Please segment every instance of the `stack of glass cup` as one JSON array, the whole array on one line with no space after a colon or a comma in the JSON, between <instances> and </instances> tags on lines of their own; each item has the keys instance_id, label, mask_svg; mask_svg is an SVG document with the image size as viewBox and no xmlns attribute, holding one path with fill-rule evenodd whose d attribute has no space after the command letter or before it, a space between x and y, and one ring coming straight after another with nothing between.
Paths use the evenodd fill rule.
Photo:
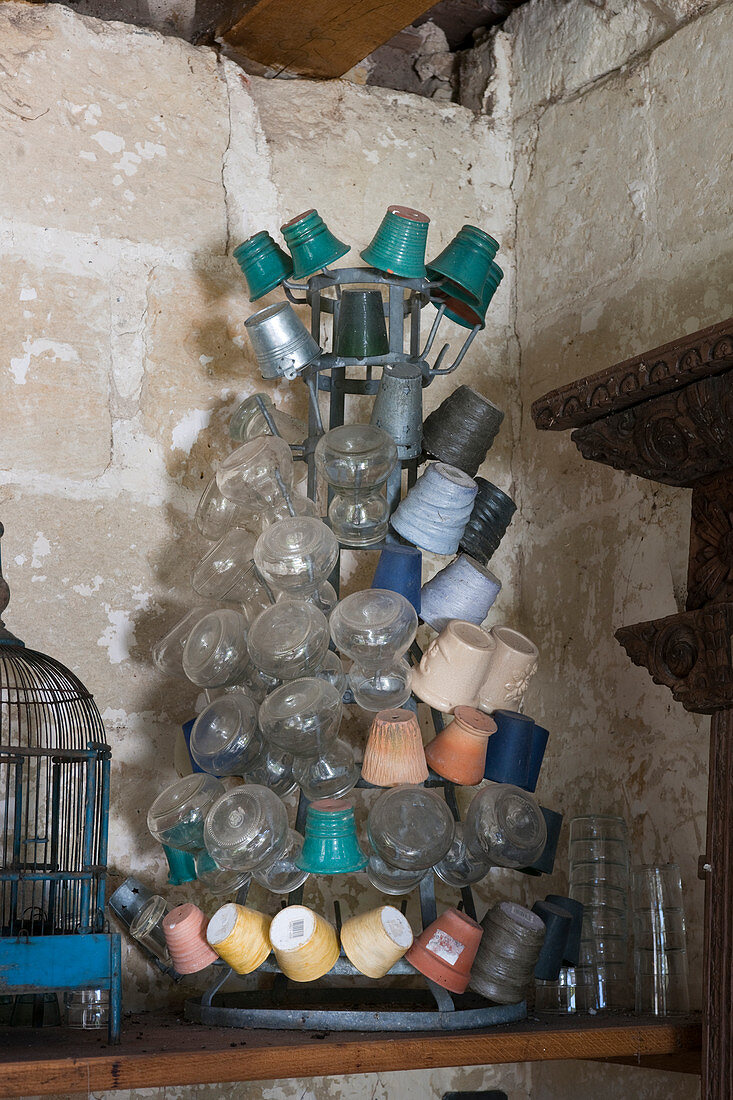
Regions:
<instances>
[{"instance_id":1,"label":"stack of glass cup","mask_svg":"<svg viewBox=\"0 0 733 1100\"><path fill-rule=\"evenodd\" d=\"M670 1015L683 1014L689 1011L688 975L685 923L680 872L676 864L671 863L661 866L645 866L634 868L632 874L635 982L635 1010L637 1014Z\"/></svg>"},{"instance_id":2,"label":"stack of glass cup","mask_svg":"<svg viewBox=\"0 0 733 1100\"><path fill-rule=\"evenodd\" d=\"M571 820L569 846L570 879L569 896L584 905L579 965L576 969L576 1007L579 1012L617 1012L629 1008L627 965L628 951L627 898L629 879L629 850L627 826L621 818L602 815L587 815Z\"/></svg>"}]
</instances>

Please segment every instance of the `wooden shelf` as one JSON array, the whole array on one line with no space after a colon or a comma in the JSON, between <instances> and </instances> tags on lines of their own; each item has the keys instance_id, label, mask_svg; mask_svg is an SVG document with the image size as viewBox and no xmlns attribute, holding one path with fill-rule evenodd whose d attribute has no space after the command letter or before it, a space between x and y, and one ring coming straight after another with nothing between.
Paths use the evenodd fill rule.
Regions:
<instances>
[{"instance_id":1,"label":"wooden shelf","mask_svg":"<svg viewBox=\"0 0 733 1100\"><path fill-rule=\"evenodd\" d=\"M104 1034L53 1029L38 1031L11 1029L0 1032L0 1097L255 1080L565 1059L603 1060L622 1059L643 1065L648 1058L658 1067L698 1073L702 1030L697 1016L670 1021L630 1017L560 1019L547 1017L483 1031L418 1034L287 1032L208 1028L158 1016L135 1016L124 1020L121 1045L110 1047Z\"/></svg>"}]
</instances>

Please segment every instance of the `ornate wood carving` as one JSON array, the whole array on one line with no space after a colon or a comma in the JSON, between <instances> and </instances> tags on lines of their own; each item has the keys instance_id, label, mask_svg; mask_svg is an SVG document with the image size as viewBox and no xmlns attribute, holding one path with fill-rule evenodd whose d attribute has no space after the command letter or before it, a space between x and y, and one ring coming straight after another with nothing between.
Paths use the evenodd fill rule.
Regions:
<instances>
[{"instance_id":1,"label":"ornate wood carving","mask_svg":"<svg viewBox=\"0 0 733 1100\"><path fill-rule=\"evenodd\" d=\"M574 431L571 437L584 457L649 479L676 486L692 486L696 481L728 468L733 457L733 390L731 373L727 373L700 380L680 390L654 397L632 407L604 417Z\"/></svg>"},{"instance_id":2,"label":"ornate wood carving","mask_svg":"<svg viewBox=\"0 0 733 1100\"><path fill-rule=\"evenodd\" d=\"M537 427L543 430L562 430L581 426L659 395L675 391L695 381L733 368L733 317L725 321L676 340L549 393L535 401L532 407L532 415Z\"/></svg>"},{"instance_id":3,"label":"ornate wood carving","mask_svg":"<svg viewBox=\"0 0 733 1100\"><path fill-rule=\"evenodd\" d=\"M615 635L634 663L647 668L654 682L669 687L675 699L688 710L699 713L710 713L733 706L733 667L731 663L731 641L733 637L733 603L719 603L697 610L620 628Z\"/></svg>"},{"instance_id":4,"label":"ornate wood carving","mask_svg":"<svg viewBox=\"0 0 733 1100\"><path fill-rule=\"evenodd\" d=\"M690 610L701 607L711 602L733 601L733 468L714 478L698 483L693 490L687 598L686 607Z\"/></svg>"}]
</instances>

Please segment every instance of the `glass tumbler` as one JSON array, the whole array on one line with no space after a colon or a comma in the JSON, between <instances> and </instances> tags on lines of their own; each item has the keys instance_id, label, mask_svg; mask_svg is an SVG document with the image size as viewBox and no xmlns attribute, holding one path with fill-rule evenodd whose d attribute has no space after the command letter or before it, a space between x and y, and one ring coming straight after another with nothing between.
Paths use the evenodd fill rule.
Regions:
<instances>
[{"instance_id":1,"label":"glass tumbler","mask_svg":"<svg viewBox=\"0 0 733 1100\"><path fill-rule=\"evenodd\" d=\"M464 827L464 833L468 851L477 858L496 866L519 868L531 866L543 852L547 838L547 829L544 816L536 799L526 791L508 784L492 784L478 791L469 805Z\"/></svg>"},{"instance_id":2,"label":"glass tumbler","mask_svg":"<svg viewBox=\"0 0 733 1100\"><path fill-rule=\"evenodd\" d=\"M280 798L267 788L253 784L246 784L234 788L220 796L207 813L204 826L204 838L206 849L212 858L220 867L235 871L252 872L263 869L278 859L288 843L288 820L286 808Z\"/></svg>"},{"instance_id":3,"label":"glass tumbler","mask_svg":"<svg viewBox=\"0 0 733 1100\"><path fill-rule=\"evenodd\" d=\"M224 793L224 787L220 780L206 773L198 773L180 779L169 786L158 795L148 811L147 822L151 835L161 843L183 851L196 852L204 848L204 822L208 811L218 797Z\"/></svg>"},{"instance_id":4,"label":"glass tumbler","mask_svg":"<svg viewBox=\"0 0 733 1100\"><path fill-rule=\"evenodd\" d=\"M631 880L634 938L635 1010L637 1014L670 1015L689 1013L688 967L687 960L685 919L682 901L682 887L679 867L673 863L659 866L642 866L633 868Z\"/></svg>"},{"instance_id":5,"label":"glass tumbler","mask_svg":"<svg viewBox=\"0 0 733 1100\"><path fill-rule=\"evenodd\" d=\"M233 775L243 776L259 759L263 750L263 744L258 725L258 708L252 698L243 691L228 693L210 703L197 717L191 731L189 747L192 759L204 771L216 776Z\"/></svg>"},{"instance_id":6,"label":"glass tumbler","mask_svg":"<svg viewBox=\"0 0 733 1100\"><path fill-rule=\"evenodd\" d=\"M159 960L166 965L170 965L170 958L162 926L163 920L172 907L160 895L154 895L146 901L141 909L135 916L130 925L130 934Z\"/></svg>"},{"instance_id":7,"label":"glass tumbler","mask_svg":"<svg viewBox=\"0 0 733 1100\"><path fill-rule=\"evenodd\" d=\"M628 967L628 935L627 898L629 878L629 851L627 826L623 819L610 815L583 815L570 821L569 842L569 896L584 905L579 964L576 968L576 999L578 1011L607 1012L625 1011L629 1006Z\"/></svg>"},{"instance_id":8,"label":"glass tumbler","mask_svg":"<svg viewBox=\"0 0 733 1100\"><path fill-rule=\"evenodd\" d=\"M380 428L362 423L333 428L322 436L316 447L315 456L317 467L334 492L328 513L332 529L342 545L356 547L367 546L382 540L387 533L389 512L385 486L388 478L397 463L397 447L391 436Z\"/></svg>"},{"instance_id":9,"label":"glass tumbler","mask_svg":"<svg viewBox=\"0 0 733 1100\"><path fill-rule=\"evenodd\" d=\"M354 662L348 676L355 701L364 709L374 711L399 707L409 698L412 672L403 655L414 640L417 628L417 615L412 605L402 594L382 589L368 589L346 597L338 603L331 614L329 622L332 640L339 650Z\"/></svg>"},{"instance_id":10,"label":"glass tumbler","mask_svg":"<svg viewBox=\"0 0 733 1100\"><path fill-rule=\"evenodd\" d=\"M189 635L183 652L182 665L189 680L202 687L224 687L243 682L250 661L246 640L246 621L244 615L231 609L221 609L209 613L197 622Z\"/></svg>"},{"instance_id":11,"label":"glass tumbler","mask_svg":"<svg viewBox=\"0 0 733 1100\"><path fill-rule=\"evenodd\" d=\"M367 832L372 851L391 866L407 871L427 870L445 857L453 842L455 823L452 815L444 799L432 789L412 786L401 786L387 790L377 798L368 815Z\"/></svg>"},{"instance_id":12,"label":"glass tumbler","mask_svg":"<svg viewBox=\"0 0 733 1100\"><path fill-rule=\"evenodd\" d=\"M329 612L337 600L334 588L326 581L339 557L338 540L329 527L318 518L306 516L296 516L279 520L265 529L258 539L254 551L254 557L258 570L274 590L299 599L311 600L324 611Z\"/></svg>"},{"instance_id":13,"label":"glass tumbler","mask_svg":"<svg viewBox=\"0 0 733 1100\"><path fill-rule=\"evenodd\" d=\"M250 656L255 665L267 675L283 681L312 676L321 666L328 652L329 640L328 623L323 613L315 606L300 599L283 599L262 612L250 627L247 643Z\"/></svg>"}]
</instances>

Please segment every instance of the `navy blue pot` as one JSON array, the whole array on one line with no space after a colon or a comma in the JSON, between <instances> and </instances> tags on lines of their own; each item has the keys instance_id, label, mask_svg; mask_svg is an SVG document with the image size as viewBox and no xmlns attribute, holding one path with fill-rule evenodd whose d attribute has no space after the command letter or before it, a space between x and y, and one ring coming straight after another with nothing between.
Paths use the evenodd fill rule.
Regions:
<instances>
[{"instance_id":1,"label":"navy blue pot","mask_svg":"<svg viewBox=\"0 0 733 1100\"><path fill-rule=\"evenodd\" d=\"M549 731L535 723L533 731L528 772L527 789L531 794L535 792L549 736Z\"/></svg>"},{"instance_id":2,"label":"navy blue pot","mask_svg":"<svg viewBox=\"0 0 733 1100\"><path fill-rule=\"evenodd\" d=\"M532 907L532 911L542 919L546 926L545 939L533 974L536 979L547 981L556 981L563 966L572 925L572 916L566 909L547 901L538 901Z\"/></svg>"},{"instance_id":3,"label":"navy blue pot","mask_svg":"<svg viewBox=\"0 0 733 1100\"><path fill-rule=\"evenodd\" d=\"M547 894L545 901L564 909L571 915L572 920L571 927L563 958L563 965L577 966L580 958L580 946L583 917L583 905L574 899L561 895Z\"/></svg>"},{"instance_id":4,"label":"navy blue pot","mask_svg":"<svg viewBox=\"0 0 733 1100\"><path fill-rule=\"evenodd\" d=\"M522 873L537 876L544 874L552 874L560 836L563 819L563 815L544 806L540 806L546 824L547 834L547 840L542 855L530 866L521 868Z\"/></svg>"},{"instance_id":5,"label":"navy blue pot","mask_svg":"<svg viewBox=\"0 0 733 1100\"><path fill-rule=\"evenodd\" d=\"M533 741L534 720L528 716L507 710L496 710L491 714L497 726L497 731L489 737L484 777L498 783L512 784L526 790L529 778L529 772Z\"/></svg>"},{"instance_id":6,"label":"navy blue pot","mask_svg":"<svg viewBox=\"0 0 733 1100\"><path fill-rule=\"evenodd\" d=\"M411 604L419 616L421 608L422 554L418 547L396 544L388 545L381 551L371 586L372 588L385 589L402 594Z\"/></svg>"}]
</instances>

